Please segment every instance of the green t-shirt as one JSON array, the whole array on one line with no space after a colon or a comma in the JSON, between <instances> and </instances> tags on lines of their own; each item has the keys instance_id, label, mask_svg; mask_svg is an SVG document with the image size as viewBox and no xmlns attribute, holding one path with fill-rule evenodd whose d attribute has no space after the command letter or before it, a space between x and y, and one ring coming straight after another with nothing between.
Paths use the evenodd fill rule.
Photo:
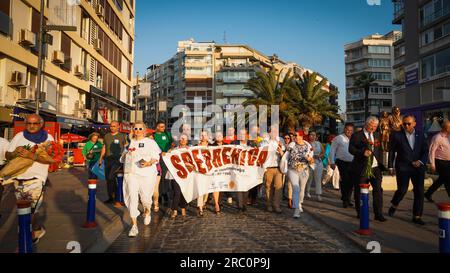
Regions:
<instances>
[{"instance_id":1,"label":"green t-shirt","mask_svg":"<svg viewBox=\"0 0 450 273\"><path fill-rule=\"evenodd\" d=\"M169 148L170 149L173 142L173 139L170 133L168 132L159 133L155 132L154 135L154 139L160 148L162 152L168 152Z\"/></svg>"},{"instance_id":2,"label":"green t-shirt","mask_svg":"<svg viewBox=\"0 0 450 273\"><path fill-rule=\"evenodd\" d=\"M103 145L99 141L96 143L94 143L90 141L88 141L85 145L82 151L83 156L85 157L88 162L96 162L99 160L101 152ZM92 152L94 155L95 156L91 159L87 159L87 155L91 150L92 148Z\"/></svg>"}]
</instances>

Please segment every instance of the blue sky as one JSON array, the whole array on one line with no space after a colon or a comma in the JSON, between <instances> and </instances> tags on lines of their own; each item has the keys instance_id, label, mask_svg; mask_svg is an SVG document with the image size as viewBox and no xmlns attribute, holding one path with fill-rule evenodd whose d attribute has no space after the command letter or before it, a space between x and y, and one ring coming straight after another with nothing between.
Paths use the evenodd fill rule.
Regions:
<instances>
[{"instance_id":1,"label":"blue sky","mask_svg":"<svg viewBox=\"0 0 450 273\"><path fill-rule=\"evenodd\" d=\"M144 73L149 65L163 62L176 53L177 41L193 38L197 41L215 41L222 44L225 30L228 43L246 44L268 55L275 53L283 60L295 62L302 66L318 71L339 87L340 92L339 101L342 110L345 110L345 82L344 45L374 33L384 34L399 27L392 25L393 6L390 0L381 0L381 5L370 6L366 0L236 0L218 1L196 0L166 0L162 1L148 0L136 0L136 33L135 72Z\"/></svg>"}]
</instances>

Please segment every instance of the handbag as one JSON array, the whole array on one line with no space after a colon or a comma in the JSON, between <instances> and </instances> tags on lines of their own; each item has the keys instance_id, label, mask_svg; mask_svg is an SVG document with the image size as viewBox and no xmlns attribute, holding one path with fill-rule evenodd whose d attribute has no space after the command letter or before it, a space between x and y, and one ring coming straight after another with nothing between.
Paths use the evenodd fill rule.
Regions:
<instances>
[{"instance_id":1,"label":"handbag","mask_svg":"<svg viewBox=\"0 0 450 273\"><path fill-rule=\"evenodd\" d=\"M280 171L282 174L286 174L288 171L288 163L289 151L286 151L282 158L281 158L279 166Z\"/></svg>"},{"instance_id":2,"label":"handbag","mask_svg":"<svg viewBox=\"0 0 450 273\"><path fill-rule=\"evenodd\" d=\"M91 153L91 152L96 144L97 144L97 142L93 144L93 145L87 154L86 157L88 160L92 160L94 157L94 153Z\"/></svg>"},{"instance_id":3,"label":"handbag","mask_svg":"<svg viewBox=\"0 0 450 273\"><path fill-rule=\"evenodd\" d=\"M94 173L98 178L98 180L105 180L105 165L103 160L101 166L99 166L99 162L96 162L94 166L91 169L92 173Z\"/></svg>"}]
</instances>

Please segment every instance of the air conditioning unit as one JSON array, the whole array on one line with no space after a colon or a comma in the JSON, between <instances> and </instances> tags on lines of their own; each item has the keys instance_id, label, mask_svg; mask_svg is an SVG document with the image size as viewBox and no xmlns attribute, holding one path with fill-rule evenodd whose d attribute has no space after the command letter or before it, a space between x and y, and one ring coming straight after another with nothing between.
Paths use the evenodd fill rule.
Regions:
<instances>
[{"instance_id":1,"label":"air conditioning unit","mask_svg":"<svg viewBox=\"0 0 450 273\"><path fill-rule=\"evenodd\" d=\"M35 88L32 86L26 86L22 88L20 88L19 92L19 96L18 100L21 101L31 101L35 99Z\"/></svg>"},{"instance_id":2,"label":"air conditioning unit","mask_svg":"<svg viewBox=\"0 0 450 273\"><path fill-rule=\"evenodd\" d=\"M12 74L10 82L8 84L9 86L18 87L22 87L26 86L26 74L18 71L13 71Z\"/></svg>"},{"instance_id":3,"label":"air conditioning unit","mask_svg":"<svg viewBox=\"0 0 450 273\"><path fill-rule=\"evenodd\" d=\"M19 42L22 45L30 47L34 47L36 44L36 35L32 32L26 29L21 29L20 33Z\"/></svg>"},{"instance_id":4,"label":"air conditioning unit","mask_svg":"<svg viewBox=\"0 0 450 273\"><path fill-rule=\"evenodd\" d=\"M97 4L95 8L95 11L98 16L102 18L104 17L104 9L102 5L98 4Z\"/></svg>"},{"instance_id":5,"label":"air conditioning unit","mask_svg":"<svg viewBox=\"0 0 450 273\"><path fill-rule=\"evenodd\" d=\"M63 52L61 51L55 51L54 50L53 55L52 61L55 63L59 64L63 64L65 61L65 57Z\"/></svg>"},{"instance_id":6,"label":"air conditioning unit","mask_svg":"<svg viewBox=\"0 0 450 273\"><path fill-rule=\"evenodd\" d=\"M97 38L94 42L94 46L95 50L99 51L97 52L102 52L103 44L102 45L102 40L98 39Z\"/></svg>"},{"instance_id":7,"label":"air conditioning unit","mask_svg":"<svg viewBox=\"0 0 450 273\"><path fill-rule=\"evenodd\" d=\"M82 65L76 65L75 67L74 74L75 76L82 77L84 74L84 69Z\"/></svg>"}]
</instances>

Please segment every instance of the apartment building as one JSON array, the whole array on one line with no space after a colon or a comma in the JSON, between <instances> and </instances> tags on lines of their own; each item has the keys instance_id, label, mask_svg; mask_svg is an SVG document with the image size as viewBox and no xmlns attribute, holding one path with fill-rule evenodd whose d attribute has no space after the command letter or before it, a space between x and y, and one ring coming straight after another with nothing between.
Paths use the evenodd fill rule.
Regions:
<instances>
[{"instance_id":1,"label":"apartment building","mask_svg":"<svg viewBox=\"0 0 450 273\"><path fill-rule=\"evenodd\" d=\"M450 119L450 0L419 0L409 1L393 0L394 9L393 24L402 26L403 37L394 43L394 87L393 91L394 101L402 110L403 114L415 114L419 127L427 131L432 127L433 123L441 123L446 119Z\"/></svg>"},{"instance_id":2,"label":"apartment building","mask_svg":"<svg viewBox=\"0 0 450 273\"><path fill-rule=\"evenodd\" d=\"M44 73L41 94L42 102L40 112L47 121L59 121L63 126L78 125L88 126L92 123L106 123L112 120L129 121L132 101L132 69L134 57L134 34L135 0L80 0L79 5L71 6L71 1L59 0L45 0L44 15L46 22L50 23L55 14L61 15L64 10L70 9L73 16L72 20L77 31L48 31L44 52ZM16 120L23 120L21 113L30 113L35 111L34 95L37 87L37 75L38 53L37 37L40 27L40 0L0 0L0 97L1 121L4 127Z\"/></svg>"},{"instance_id":3,"label":"apartment building","mask_svg":"<svg viewBox=\"0 0 450 273\"><path fill-rule=\"evenodd\" d=\"M400 31L393 31L384 35L377 34L368 36L358 41L345 45L346 89L347 122L352 122L357 126L361 126L364 124L365 106L365 93L363 89L355 85L356 80L363 72L369 72L375 80L369 91L369 115L378 115L383 111L391 112L392 106L392 64L394 56L393 43L402 36Z\"/></svg>"},{"instance_id":4,"label":"apartment building","mask_svg":"<svg viewBox=\"0 0 450 273\"><path fill-rule=\"evenodd\" d=\"M179 117L170 118L171 110L178 105L186 105L194 114L192 125L201 125L211 113L200 113L208 105L213 104L221 106L225 110L231 110L240 105L246 100L254 96L252 91L245 89L245 85L249 79L255 77L257 71L268 71L272 66L284 75L288 72L302 74L307 71L311 71L291 62L285 62L276 55L268 56L246 45L238 44L217 44L213 42L196 42L192 39L178 42L177 53L163 64L155 64L148 67L145 77L146 81L152 82L151 98L149 107L151 116L149 125L152 127L157 119L166 121L170 127ZM202 107L195 110L195 105ZM329 84L325 87L329 89L331 85ZM319 80L324 77L320 75Z\"/></svg>"}]
</instances>

